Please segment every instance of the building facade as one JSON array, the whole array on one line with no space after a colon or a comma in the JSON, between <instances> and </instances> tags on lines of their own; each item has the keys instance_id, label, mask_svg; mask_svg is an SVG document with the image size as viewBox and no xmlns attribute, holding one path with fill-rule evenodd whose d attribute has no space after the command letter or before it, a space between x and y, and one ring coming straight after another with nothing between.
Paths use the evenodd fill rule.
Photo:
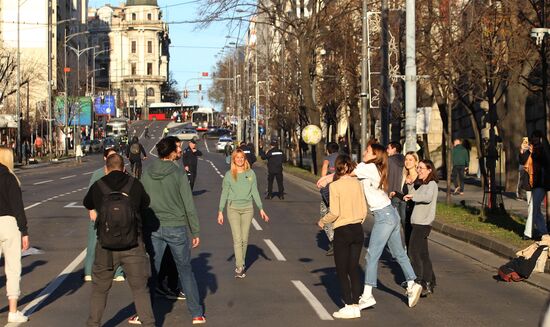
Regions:
<instances>
[{"instance_id":1,"label":"building facade","mask_svg":"<svg viewBox=\"0 0 550 327\"><path fill-rule=\"evenodd\" d=\"M131 118L146 117L146 109L149 104L162 101L161 91L168 78L169 48L170 43L168 25L162 21L162 14L156 0L128 0L124 5L117 7L107 5L94 10L90 10L89 20L90 46L97 46L95 52L94 73L97 77L95 82L96 88L94 93L107 92L116 96L117 102L117 108L121 109L120 114Z\"/></svg>"}]
</instances>

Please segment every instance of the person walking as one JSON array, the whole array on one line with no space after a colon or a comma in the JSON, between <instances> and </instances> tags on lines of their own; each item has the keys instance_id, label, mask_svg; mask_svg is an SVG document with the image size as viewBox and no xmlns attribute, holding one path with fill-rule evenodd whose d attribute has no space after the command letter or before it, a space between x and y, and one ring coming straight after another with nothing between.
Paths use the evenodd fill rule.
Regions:
<instances>
[{"instance_id":1,"label":"person walking","mask_svg":"<svg viewBox=\"0 0 550 327\"><path fill-rule=\"evenodd\" d=\"M419 188L422 182L418 178L418 173L417 168L419 161L419 157L417 153L413 151L408 151L405 156L405 168L403 189L402 193L405 195L413 193L417 189ZM411 218L414 207L414 201L404 201L406 205L405 210L405 222L403 227L404 231L405 244L408 252L409 247L410 239L412 231Z\"/></svg>"},{"instance_id":2,"label":"person walking","mask_svg":"<svg viewBox=\"0 0 550 327\"><path fill-rule=\"evenodd\" d=\"M283 163L285 160L284 153L280 150L278 146L278 142L274 140L270 143L271 149L266 153L262 153L261 157L263 160L267 160L268 176L268 185L267 194L265 199L273 199L273 191L272 193L274 179L278 180L277 181L278 191L278 195L279 199L284 200L283 170Z\"/></svg>"},{"instance_id":3,"label":"person walking","mask_svg":"<svg viewBox=\"0 0 550 327\"><path fill-rule=\"evenodd\" d=\"M519 173L518 190L521 190L525 192L525 196L527 203L528 208L527 217L522 238L525 240L533 239L533 217L532 194L532 189L530 181L530 176L529 172L532 167L532 162L531 153L529 149L529 142L527 142L527 147L521 146L519 156Z\"/></svg>"},{"instance_id":4,"label":"person walking","mask_svg":"<svg viewBox=\"0 0 550 327\"><path fill-rule=\"evenodd\" d=\"M401 219L401 223L403 227L405 226L406 206L405 202L400 198L394 195L402 192L404 172L404 167L405 157L401 154L402 148L401 144L398 142L390 142L387 147L386 150L388 154L388 191L390 195L391 203L397 210Z\"/></svg>"},{"instance_id":5,"label":"person walking","mask_svg":"<svg viewBox=\"0 0 550 327\"><path fill-rule=\"evenodd\" d=\"M124 268L133 296L136 309L141 318L142 326L155 326L155 320L152 309L149 290L147 282L150 275L149 263L142 237L142 215L151 202L140 181L124 173L124 161L121 155L112 154L106 158L105 170L106 175L91 186L83 201L83 205L89 210L97 210L97 215L92 218L98 222L98 231L101 230L101 225L108 223L112 213L113 204L106 194L114 192L120 192L128 197L129 207L115 207L121 216L123 211L128 214L136 231L137 237L134 244L129 244L115 250L104 243L106 234L98 233L99 240L96 246L95 257L92 272L92 292L90 300L90 311L86 326L92 327L100 326L108 295L116 269L120 266Z\"/></svg>"},{"instance_id":6,"label":"person walking","mask_svg":"<svg viewBox=\"0 0 550 327\"><path fill-rule=\"evenodd\" d=\"M360 318L359 297L361 293L361 286L359 261L364 239L362 224L367 214L367 207L361 184L356 178L351 176L355 166L348 154L338 156L336 160L334 180L329 186L330 211L317 223L322 230L325 224L329 223L333 225L334 231L334 261L343 299L345 306L332 314L336 318L343 319Z\"/></svg>"},{"instance_id":7,"label":"person walking","mask_svg":"<svg viewBox=\"0 0 550 327\"><path fill-rule=\"evenodd\" d=\"M464 195L464 180L465 172L467 172L469 165L469 155L468 151L462 144L462 140L457 138L453 142L454 146L452 150L452 162L453 166L452 171L452 178L455 188L453 192L456 195Z\"/></svg>"},{"instance_id":8,"label":"person walking","mask_svg":"<svg viewBox=\"0 0 550 327\"><path fill-rule=\"evenodd\" d=\"M544 134L539 130L533 132L530 138L530 144L529 149L530 153L530 158L527 163L528 168L529 180L531 186L532 200L532 209L533 223L538 234L537 237L541 237L548 234L548 227L541 209L542 202L546 194L546 192L550 190L550 145Z\"/></svg>"},{"instance_id":9,"label":"person walking","mask_svg":"<svg viewBox=\"0 0 550 327\"><path fill-rule=\"evenodd\" d=\"M417 280L422 286L423 290L421 295L426 296L433 293L435 285L435 277L429 253L428 242L428 237L431 231L433 222L435 219L438 191L438 180L435 167L432 161L425 159L420 161L417 168L418 172L418 178L422 183L418 189L411 188L411 194L404 195L404 200L414 202L414 207L411 218L412 230L408 251L414 271L417 276Z\"/></svg>"},{"instance_id":10,"label":"person walking","mask_svg":"<svg viewBox=\"0 0 550 327\"><path fill-rule=\"evenodd\" d=\"M95 252L97 241L97 234L95 220L97 213L95 210L89 210L89 216L90 218L88 227L87 250L84 265L84 281L88 282L92 281L92 269L95 256ZM105 176L105 166L100 167L92 175L88 187L88 192L92 185L100 179ZM125 280L122 266L120 266L115 270L114 281L120 282ZM116 153L114 148L105 149L103 160L106 161L109 156Z\"/></svg>"},{"instance_id":11,"label":"person walking","mask_svg":"<svg viewBox=\"0 0 550 327\"><path fill-rule=\"evenodd\" d=\"M263 207L258 190L256 176L249 163L243 150L237 148L232 155L231 165L230 170L226 172L223 180L217 220L218 224L223 225L224 221L223 211L227 203L227 216L232 233L236 267L235 274L235 278L244 278L246 270L245 261L248 243L249 232L254 212L253 201L259 209L261 218L267 223L270 219L263 209Z\"/></svg>"},{"instance_id":12,"label":"person walking","mask_svg":"<svg viewBox=\"0 0 550 327\"><path fill-rule=\"evenodd\" d=\"M152 256L155 272L159 271L166 247L169 247L176 265L181 286L187 301L187 306L192 318L192 324L204 324L206 320L199 296L197 284L191 266L191 249L200 246L200 230L199 221L188 179L176 162L178 158L178 149L177 142L172 138L164 138L157 143L156 148L160 160L156 160L144 173L142 180L145 189L151 197L151 202L149 215L154 223L150 227L152 250ZM139 321L141 317L134 317L135 319ZM191 240L187 235L191 235Z\"/></svg>"},{"instance_id":13,"label":"person walking","mask_svg":"<svg viewBox=\"0 0 550 327\"><path fill-rule=\"evenodd\" d=\"M392 205L387 193L387 164L388 156L385 148L379 144L371 143L363 154L363 162L359 163L352 174L362 180L362 184L367 202L374 217L374 223L371 233L366 257L365 280L364 290L359 302L360 310L376 305L376 302L372 293L372 288L377 286L377 277L378 261L382 254L384 247L387 245L393 258L398 262L407 282L407 293L409 307L414 307L417 303L422 291L422 286L415 282L416 276L402 243L400 228L400 219L396 209ZM332 174L318 180L318 186L323 186L332 179Z\"/></svg>"},{"instance_id":14,"label":"person walking","mask_svg":"<svg viewBox=\"0 0 550 327\"><path fill-rule=\"evenodd\" d=\"M233 151L233 146L232 142L227 142L224 147L224 152L225 160L226 164L230 165L231 163L231 155Z\"/></svg>"},{"instance_id":15,"label":"person walking","mask_svg":"<svg viewBox=\"0 0 550 327\"><path fill-rule=\"evenodd\" d=\"M254 163L255 163L257 159L256 156L254 152L254 148L251 144L247 144L244 141L240 143L239 149L240 149L245 153L246 157L246 158L251 168Z\"/></svg>"},{"instance_id":16,"label":"person walking","mask_svg":"<svg viewBox=\"0 0 550 327\"><path fill-rule=\"evenodd\" d=\"M193 191L197 173L198 157L202 156L202 152L197 149L196 142L194 139L188 140L188 146L183 152L182 161L183 159L183 165L189 179L190 186Z\"/></svg>"},{"instance_id":17,"label":"person walking","mask_svg":"<svg viewBox=\"0 0 550 327\"><path fill-rule=\"evenodd\" d=\"M21 256L22 252L28 249L30 244L27 225L27 221L23 204L20 182L13 171L14 167L14 160L12 148L0 147L0 255L4 254L4 265L6 280L6 291L8 299L8 323L22 323L28 321L28 317L21 313L17 308L18 299L20 295L21 261Z\"/></svg>"},{"instance_id":18,"label":"person walking","mask_svg":"<svg viewBox=\"0 0 550 327\"><path fill-rule=\"evenodd\" d=\"M143 146L139 141L138 137L134 136L128 148L126 155L130 162L132 175L139 180L141 178L142 170L142 154L143 156L143 160L147 160L147 155Z\"/></svg>"},{"instance_id":19,"label":"person walking","mask_svg":"<svg viewBox=\"0 0 550 327\"><path fill-rule=\"evenodd\" d=\"M329 142L326 147L327 155L324 160L321 171L321 175L322 177L335 173L335 165L336 159L339 155L339 147L337 143L333 142ZM328 256L332 256L334 252L333 244L334 232L333 227L331 223L325 223L323 229L329 241L329 247L325 255ZM327 193L326 190L321 190L322 198L320 205L320 216L324 217L329 211L326 201L323 197L323 192ZM329 186L327 185L325 188Z\"/></svg>"}]
</instances>

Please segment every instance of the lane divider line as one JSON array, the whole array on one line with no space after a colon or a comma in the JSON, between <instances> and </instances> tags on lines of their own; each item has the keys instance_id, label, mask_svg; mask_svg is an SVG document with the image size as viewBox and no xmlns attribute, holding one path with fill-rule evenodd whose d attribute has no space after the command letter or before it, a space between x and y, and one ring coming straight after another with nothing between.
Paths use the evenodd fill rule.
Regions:
<instances>
[{"instance_id":1,"label":"lane divider line","mask_svg":"<svg viewBox=\"0 0 550 327\"><path fill-rule=\"evenodd\" d=\"M86 248L55 278L52 282L51 281L48 285L40 294L23 309L22 313L26 315L26 316L30 316L35 310L39 308L42 303L54 292L69 275L71 273L77 268L84 259L86 255Z\"/></svg>"},{"instance_id":2,"label":"lane divider line","mask_svg":"<svg viewBox=\"0 0 550 327\"><path fill-rule=\"evenodd\" d=\"M68 175L70 176L61 177L60 179L62 180L72 178L77 176L75 175Z\"/></svg>"},{"instance_id":3,"label":"lane divider line","mask_svg":"<svg viewBox=\"0 0 550 327\"><path fill-rule=\"evenodd\" d=\"M335 320L324 307L321 303L305 285L301 281L297 280L293 280L291 281L301 294L305 297L309 304L310 304L321 320Z\"/></svg>"},{"instance_id":4,"label":"lane divider line","mask_svg":"<svg viewBox=\"0 0 550 327\"><path fill-rule=\"evenodd\" d=\"M24 210L27 210L42 204L57 198L59 197L63 197L63 196L82 191L87 189L87 187L82 187L71 192L63 193L49 198L35 203L24 208Z\"/></svg>"},{"instance_id":5,"label":"lane divider line","mask_svg":"<svg viewBox=\"0 0 550 327\"><path fill-rule=\"evenodd\" d=\"M264 230L262 228L256 220L254 217L252 220L252 224L254 228L258 231Z\"/></svg>"},{"instance_id":6,"label":"lane divider line","mask_svg":"<svg viewBox=\"0 0 550 327\"><path fill-rule=\"evenodd\" d=\"M54 181L52 180L44 180L46 181L42 181L34 183L32 184L34 185L39 185L49 183Z\"/></svg>"},{"instance_id":7,"label":"lane divider line","mask_svg":"<svg viewBox=\"0 0 550 327\"><path fill-rule=\"evenodd\" d=\"M210 153L210 152L206 139L202 139L204 140L205 147L208 153Z\"/></svg>"},{"instance_id":8,"label":"lane divider line","mask_svg":"<svg viewBox=\"0 0 550 327\"><path fill-rule=\"evenodd\" d=\"M275 257L278 261L286 261L286 259L280 251L270 239L264 239L264 241L273 253Z\"/></svg>"}]
</instances>

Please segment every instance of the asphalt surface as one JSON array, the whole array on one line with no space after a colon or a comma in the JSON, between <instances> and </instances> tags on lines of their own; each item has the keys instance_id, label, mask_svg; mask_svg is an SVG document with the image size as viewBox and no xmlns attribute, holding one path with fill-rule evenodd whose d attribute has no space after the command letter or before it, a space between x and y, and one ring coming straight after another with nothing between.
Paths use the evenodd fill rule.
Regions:
<instances>
[{"instance_id":1,"label":"asphalt surface","mask_svg":"<svg viewBox=\"0 0 550 327\"><path fill-rule=\"evenodd\" d=\"M221 176L227 169L223 156L215 152L215 140L198 143L204 155L199 162L199 174L195 187L195 201L201 221L201 246L193 251L193 267L206 312L207 324L213 326L365 326L536 326L549 293L525 283L501 283L494 280L495 271L493 267L453 250L453 240L439 234L433 236L430 249L438 284L433 296L421 300L415 308L408 308L401 283L404 277L397 265L386 252L379 265L379 288L373 292L378 304L373 309L362 310L362 318L349 321L333 321L330 315L342 305L332 257L324 256L327 241L315 224L319 215L319 195L298 183L285 182L285 200L264 200L264 208L272 220L267 224L258 219L251 230L247 259L247 278L237 281L233 276L234 262L229 224L220 226L215 222L221 188ZM20 308L30 314L30 320L25 326L84 326L87 317L91 284L83 282L83 256L85 252L88 220L86 210L80 207L91 173L102 166L101 154L86 156L81 166L70 161L44 167L22 170L18 174L22 182L23 195L28 216L31 245L43 252L23 257ZM130 291L125 282L114 282L104 316L104 326L128 326L126 320L135 312ZM158 326L176 326L190 324L191 319L184 301L172 301L156 297L154 307ZM163 122L139 122L134 124L139 134L147 123L154 138L141 141L150 155L144 166L155 160L153 146L162 132ZM261 193L266 190L266 170L261 167L255 167ZM0 307L0 325L7 321L7 300ZM5 294L5 276L0 270L0 293ZM367 238L372 222L367 220L365 230ZM489 262L493 255L483 252ZM472 252L484 250L470 248Z\"/></svg>"}]
</instances>

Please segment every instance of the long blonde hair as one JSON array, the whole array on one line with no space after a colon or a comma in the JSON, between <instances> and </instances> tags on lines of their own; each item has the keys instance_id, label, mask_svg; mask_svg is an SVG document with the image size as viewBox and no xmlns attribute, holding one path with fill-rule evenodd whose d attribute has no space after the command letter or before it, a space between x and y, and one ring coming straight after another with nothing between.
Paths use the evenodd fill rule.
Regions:
<instances>
[{"instance_id":1,"label":"long blonde hair","mask_svg":"<svg viewBox=\"0 0 550 327\"><path fill-rule=\"evenodd\" d=\"M243 155L245 159L244 166L244 171L248 171L250 169L250 165L247 159L246 160L246 155L243 150L239 149L235 149L231 155L231 168L230 168L232 176L236 182L237 178L237 171L238 167L235 163L235 159L238 154L242 154Z\"/></svg>"},{"instance_id":2,"label":"long blonde hair","mask_svg":"<svg viewBox=\"0 0 550 327\"><path fill-rule=\"evenodd\" d=\"M21 183L13 171L14 167L14 161L13 150L9 148L5 147L0 147L0 164L1 164L7 167L11 174L15 177L19 184Z\"/></svg>"},{"instance_id":3,"label":"long blonde hair","mask_svg":"<svg viewBox=\"0 0 550 327\"><path fill-rule=\"evenodd\" d=\"M411 170L413 170L413 174L416 176L418 175L416 171L416 166L417 168L419 161L420 163L419 157L417 153L413 151L410 151L405 154L405 158L409 155L413 157L414 158L416 163L414 169ZM403 179L404 183L406 181L406 177L412 173L405 167L403 169Z\"/></svg>"}]
</instances>

